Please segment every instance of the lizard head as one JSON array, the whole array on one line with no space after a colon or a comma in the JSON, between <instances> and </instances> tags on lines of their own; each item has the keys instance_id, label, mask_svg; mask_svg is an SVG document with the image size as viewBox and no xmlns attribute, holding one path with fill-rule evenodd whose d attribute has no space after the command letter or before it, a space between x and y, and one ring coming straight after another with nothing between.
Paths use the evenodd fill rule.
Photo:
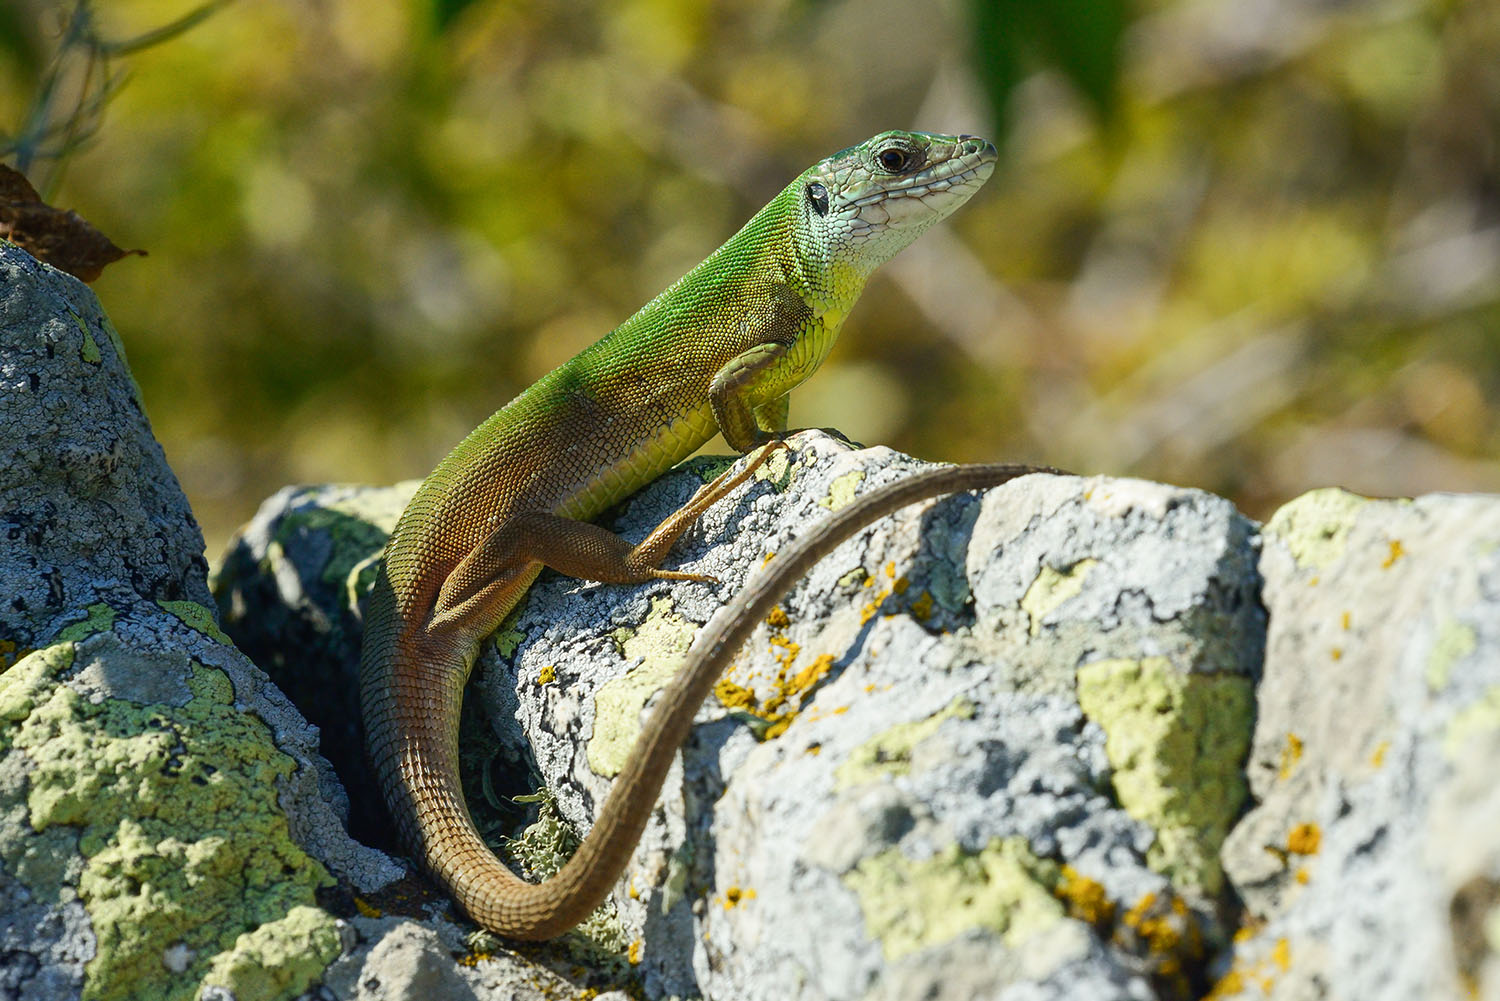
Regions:
<instances>
[{"instance_id":1,"label":"lizard head","mask_svg":"<svg viewBox=\"0 0 1500 1001\"><path fill-rule=\"evenodd\" d=\"M782 195L796 204L793 240L798 271L813 299L834 304L857 295L869 275L935 223L952 213L978 190L993 171L998 152L990 142L974 136L953 136L891 130L832 155L807 169Z\"/></svg>"}]
</instances>

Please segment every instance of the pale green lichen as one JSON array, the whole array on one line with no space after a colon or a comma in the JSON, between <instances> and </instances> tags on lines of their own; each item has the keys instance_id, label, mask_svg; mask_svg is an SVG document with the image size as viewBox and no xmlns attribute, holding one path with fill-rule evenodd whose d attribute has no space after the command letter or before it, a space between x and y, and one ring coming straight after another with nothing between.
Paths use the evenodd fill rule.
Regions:
<instances>
[{"instance_id":1,"label":"pale green lichen","mask_svg":"<svg viewBox=\"0 0 1500 1001\"><path fill-rule=\"evenodd\" d=\"M1092 568L1097 565L1097 560L1090 558L1079 561L1064 571L1059 571L1049 566L1043 566L1021 601L1021 608L1030 616L1030 635L1035 638L1040 634L1041 622L1045 616L1068 600L1080 593Z\"/></svg>"},{"instance_id":2,"label":"pale green lichen","mask_svg":"<svg viewBox=\"0 0 1500 1001\"><path fill-rule=\"evenodd\" d=\"M650 611L641 626L634 630L618 629L614 635L624 657L628 659L642 658L642 663L625 675L603 684L595 696L593 732L586 749L586 757L590 767L596 774L607 777L616 775L623 766L641 730L640 713L651 696L668 682L681 666L699 627L673 613L670 598L652 599Z\"/></svg>"},{"instance_id":3,"label":"pale green lichen","mask_svg":"<svg viewBox=\"0 0 1500 1001\"><path fill-rule=\"evenodd\" d=\"M86 618L79 622L70 624L58 633L58 642L69 643L78 642L92 635L110 630L113 626L116 616L115 610L106 603L101 602L90 605L86 610Z\"/></svg>"},{"instance_id":4,"label":"pale green lichen","mask_svg":"<svg viewBox=\"0 0 1500 1001\"><path fill-rule=\"evenodd\" d=\"M790 483L795 465L791 452L785 449L779 449L771 454L755 474L756 481L768 483L777 492L783 492Z\"/></svg>"},{"instance_id":5,"label":"pale green lichen","mask_svg":"<svg viewBox=\"0 0 1500 1001\"><path fill-rule=\"evenodd\" d=\"M820 505L832 511L837 511L853 501L858 486L864 478L866 472L856 469L846 473L836 478L830 483L827 495L818 501Z\"/></svg>"},{"instance_id":6,"label":"pale green lichen","mask_svg":"<svg viewBox=\"0 0 1500 1001\"><path fill-rule=\"evenodd\" d=\"M503 843L504 851L520 862L532 879L541 882L559 873L580 845L578 837L562 816L550 791L543 789L537 793L514 798L517 803L537 803L537 820L515 838L506 838ZM628 963L624 960L630 941L611 900L607 899L563 938L562 945L573 958L597 971L612 967L622 974ZM503 941L484 931L471 937L467 944L476 952L494 952L504 947Z\"/></svg>"},{"instance_id":7,"label":"pale green lichen","mask_svg":"<svg viewBox=\"0 0 1500 1001\"><path fill-rule=\"evenodd\" d=\"M1060 867L1033 855L1022 838L994 839L978 854L966 854L955 844L923 861L911 861L896 847L865 859L842 879L857 896L869 936L880 943L887 961L894 961L922 949L947 942L972 929L987 929L997 934L1008 947L1016 948L1064 918L1063 905L1049 889L1059 881Z\"/></svg>"},{"instance_id":8,"label":"pale green lichen","mask_svg":"<svg viewBox=\"0 0 1500 1001\"><path fill-rule=\"evenodd\" d=\"M856 748L835 772L835 787L840 789L909 773L914 749L934 734L950 718L968 719L973 717L974 707L968 700L958 697L941 711L924 719L897 725L871 738Z\"/></svg>"},{"instance_id":9,"label":"pale green lichen","mask_svg":"<svg viewBox=\"0 0 1500 1001\"><path fill-rule=\"evenodd\" d=\"M296 550L298 536L326 534L330 541L327 560L318 576L323 583L335 588L345 587L354 569L367 561L369 555L380 552L390 532L369 520L364 514L343 510L335 505L300 508L289 512L277 525L267 553L280 561L286 559L286 552ZM369 564L367 587L374 579L373 565Z\"/></svg>"},{"instance_id":10,"label":"pale green lichen","mask_svg":"<svg viewBox=\"0 0 1500 1001\"><path fill-rule=\"evenodd\" d=\"M518 626L518 616L512 614L491 637L495 649L498 655L507 659L513 655L526 635L525 631Z\"/></svg>"},{"instance_id":11,"label":"pale green lichen","mask_svg":"<svg viewBox=\"0 0 1500 1001\"><path fill-rule=\"evenodd\" d=\"M1500 685L1490 688L1477 700L1454 715L1445 729L1443 746L1446 755L1450 758L1456 757L1464 744L1472 737L1483 732L1500 729Z\"/></svg>"},{"instance_id":12,"label":"pale green lichen","mask_svg":"<svg viewBox=\"0 0 1500 1001\"><path fill-rule=\"evenodd\" d=\"M387 489L354 492L347 496L321 499L318 505L292 510L278 523L275 534L268 544L267 555L273 566L286 560L288 550L295 550L297 537L312 534L326 534L330 542L327 560L318 577L323 583L339 590L347 606L353 608L373 585L385 544L407 503L420 485L420 481L407 479Z\"/></svg>"},{"instance_id":13,"label":"pale green lichen","mask_svg":"<svg viewBox=\"0 0 1500 1001\"><path fill-rule=\"evenodd\" d=\"M220 628L211 610L202 604L186 600L159 600L157 605L177 618L192 629L226 645L232 645L232 640Z\"/></svg>"},{"instance_id":14,"label":"pale green lichen","mask_svg":"<svg viewBox=\"0 0 1500 1001\"><path fill-rule=\"evenodd\" d=\"M1249 679L1235 675L1180 672L1164 656L1136 660L1102 660L1079 668L1076 693L1083 712L1104 730L1115 791L1121 806L1132 816L1152 826L1158 836L1146 859L1154 870L1213 895L1223 882L1217 853L1247 794L1242 765L1250 743L1253 720L1253 687Z\"/></svg>"},{"instance_id":15,"label":"pale green lichen","mask_svg":"<svg viewBox=\"0 0 1500 1001\"><path fill-rule=\"evenodd\" d=\"M293 906L282 918L268 922L240 935L232 948L213 957L202 985L226 988L242 1001L293 996L320 979L324 970L340 954L341 944L336 919L315 906Z\"/></svg>"},{"instance_id":16,"label":"pale green lichen","mask_svg":"<svg viewBox=\"0 0 1500 1001\"><path fill-rule=\"evenodd\" d=\"M1321 570L1327 569L1342 556L1358 510L1370 501L1366 498L1335 488L1323 488L1306 493L1279 508L1263 528L1264 534L1278 538L1288 549L1300 567Z\"/></svg>"},{"instance_id":17,"label":"pale green lichen","mask_svg":"<svg viewBox=\"0 0 1500 1001\"><path fill-rule=\"evenodd\" d=\"M84 362L94 364L100 364L102 360L102 354L87 325L83 318L75 313L70 313L82 333L84 340L79 354Z\"/></svg>"},{"instance_id":18,"label":"pale green lichen","mask_svg":"<svg viewBox=\"0 0 1500 1001\"><path fill-rule=\"evenodd\" d=\"M21 752L30 764L25 782L0 789L0 815L19 814L34 832L76 831L82 864L75 891L88 912L97 943L96 955L86 968L82 996L89 999L140 998L189 999L216 954L233 951L241 934L283 919L297 906L312 906L315 887L331 882L324 868L292 841L277 799L278 780L294 770L295 761L276 749L263 722L235 708L231 683L220 671L193 663L187 682L190 697L184 705L138 704L119 697L94 703L58 680L74 661L74 644L64 642L31 654L0 678L0 747ZM240 996L286 997L306 989L316 974L304 975L305 958L298 958L278 994ZM172 974L162 959L172 949L194 958L185 973ZM164 657L163 669L176 669L182 662Z\"/></svg>"},{"instance_id":19,"label":"pale green lichen","mask_svg":"<svg viewBox=\"0 0 1500 1001\"><path fill-rule=\"evenodd\" d=\"M1454 664L1473 653L1477 646L1477 636L1475 630L1468 625L1450 618L1439 627L1438 635L1429 654L1425 674L1429 689L1435 692L1447 686Z\"/></svg>"}]
</instances>

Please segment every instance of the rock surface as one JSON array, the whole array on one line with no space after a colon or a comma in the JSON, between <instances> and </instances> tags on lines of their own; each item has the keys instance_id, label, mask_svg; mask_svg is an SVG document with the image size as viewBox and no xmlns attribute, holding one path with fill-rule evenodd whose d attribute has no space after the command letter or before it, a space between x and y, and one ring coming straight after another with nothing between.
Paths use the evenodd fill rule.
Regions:
<instances>
[{"instance_id":1,"label":"rock surface","mask_svg":"<svg viewBox=\"0 0 1500 1001\"><path fill-rule=\"evenodd\" d=\"M1500 999L1500 671L1500 497L1433 495L1410 501L1371 501L1332 489L1308 494L1283 508L1266 526L1262 569L1271 626L1254 743L1247 769L1257 805L1236 828L1225 848L1224 863L1248 909L1252 933L1235 942L1233 966L1221 983L1220 997L1291 999L1312 997Z\"/></svg>"},{"instance_id":2,"label":"rock surface","mask_svg":"<svg viewBox=\"0 0 1500 1001\"><path fill-rule=\"evenodd\" d=\"M408 918L361 918L353 895L374 892L404 875L400 864L348 838L336 807L347 800L327 763L316 754L317 733L219 629L204 576L201 534L149 428L117 337L85 286L0 243L0 643L0 997L22 1001L65 999L278 999L343 983L343 997L394 998L416 996L381 984L416 984L407 962L413 940L471 997L569 997L570 983L527 960L492 961L483 972L454 963L467 949L440 902L421 925Z\"/></svg>"},{"instance_id":3,"label":"rock surface","mask_svg":"<svg viewBox=\"0 0 1500 1001\"><path fill-rule=\"evenodd\" d=\"M1136 481L1034 476L983 496L944 499L881 522L823 562L785 601L720 684L674 772L601 937L625 951L646 996L886 998L969 998L1029 983L1044 997L1189 997L1202 987L1206 958L1232 931L1216 848L1245 802L1243 771L1264 632L1254 527L1219 497ZM675 669L694 633L767 557L834 506L922 464L883 449L860 450L808 433L751 488L712 510L680 543L674 566L719 577L719 588L665 582L620 589L543 575L519 615L482 652L475 688L501 735L473 757L514 761L523 745L567 820L585 829L639 729L643 707ZM307 603L302 595L358 595L367 563L338 544L390 523L409 488L352 495L343 487L279 495L259 513L245 539L306 539L306 526L322 519L301 563L282 544L238 546L217 585L223 606L244 611L268 577L297 602L304 625L349 614ZM703 461L659 481L623 506L612 526L637 538L719 468ZM234 614L227 628L253 632L260 616ZM478 783L469 798L484 813Z\"/></svg>"},{"instance_id":4,"label":"rock surface","mask_svg":"<svg viewBox=\"0 0 1500 1001\"><path fill-rule=\"evenodd\" d=\"M113 333L83 286L0 246L0 414L15 433L0 439L0 903L0 995L9 998L559 998L894 999L1500 998L1500 796L1491 777L1500 737L1500 498L1440 496L1391 503L1320 491L1291 504L1262 529L1210 494L1136 481L1033 476L987 493L920 505L871 527L818 566L762 625L702 711L621 888L582 931L519 955L472 931L424 880L344 833L347 798L315 745L319 733L239 650L249 650L316 719L359 805L373 801L350 699L362 594L380 545L412 487L290 489L269 500L226 561L215 590L230 644L207 606L196 526L151 434ZM510 855L541 873L569 851L569 828L586 829L656 693L701 625L773 554L831 509L920 463L810 433L686 535L672 563L722 581L609 587L543 575L522 609L483 650L465 730L470 802L483 825L502 833L516 826L507 786L546 785L552 801ZM717 469L703 459L656 482L605 520L637 538Z\"/></svg>"}]
</instances>

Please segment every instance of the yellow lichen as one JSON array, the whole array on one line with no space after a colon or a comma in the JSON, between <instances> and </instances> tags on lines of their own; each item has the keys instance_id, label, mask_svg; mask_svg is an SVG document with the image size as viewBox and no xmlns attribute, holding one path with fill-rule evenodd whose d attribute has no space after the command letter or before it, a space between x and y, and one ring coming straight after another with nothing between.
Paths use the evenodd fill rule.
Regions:
<instances>
[{"instance_id":1,"label":"yellow lichen","mask_svg":"<svg viewBox=\"0 0 1500 1001\"><path fill-rule=\"evenodd\" d=\"M1286 738L1286 744L1281 753L1278 771L1278 778L1283 781L1290 777L1294 768L1302 757L1304 746L1302 739L1295 734L1288 732Z\"/></svg>"},{"instance_id":2,"label":"yellow lichen","mask_svg":"<svg viewBox=\"0 0 1500 1001\"><path fill-rule=\"evenodd\" d=\"M1382 564L1382 569L1388 569L1396 563L1404 554L1404 548L1402 544L1399 540L1391 540L1389 544L1389 552L1387 557Z\"/></svg>"},{"instance_id":3,"label":"yellow lichen","mask_svg":"<svg viewBox=\"0 0 1500 1001\"><path fill-rule=\"evenodd\" d=\"M1307 855L1314 855L1319 851L1321 839L1321 832L1319 826L1313 823L1303 823L1294 827L1288 835L1287 844L1287 851L1292 854Z\"/></svg>"},{"instance_id":4,"label":"yellow lichen","mask_svg":"<svg viewBox=\"0 0 1500 1001\"><path fill-rule=\"evenodd\" d=\"M556 665L549 664L542 667L538 672L537 683L540 685L546 685L552 683L556 678Z\"/></svg>"},{"instance_id":5,"label":"yellow lichen","mask_svg":"<svg viewBox=\"0 0 1500 1001\"><path fill-rule=\"evenodd\" d=\"M725 910L733 909L742 902L755 899L756 891L752 888L743 888L737 885L731 885L726 889L721 902Z\"/></svg>"},{"instance_id":6,"label":"yellow lichen","mask_svg":"<svg viewBox=\"0 0 1500 1001\"><path fill-rule=\"evenodd\" d=\"M1062 901L1069 916L1101 929L1108 927L1114 920L1116 906L1101 883L1079 874L1071 865L1063 865L1061 872L1061 878L1051 892Z\"/></svg>"}]
</instances>

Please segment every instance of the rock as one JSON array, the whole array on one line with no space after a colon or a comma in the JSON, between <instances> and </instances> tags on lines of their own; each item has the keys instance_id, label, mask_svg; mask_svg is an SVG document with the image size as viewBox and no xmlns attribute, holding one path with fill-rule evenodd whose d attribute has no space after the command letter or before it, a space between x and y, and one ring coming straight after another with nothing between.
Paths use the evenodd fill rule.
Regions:
<instances>
[{"instance_id":1,"label":"rock","mask_svg":"<svg viewBox=\"0 0 1500 1001\"><path fill-rule=\"evenodd\" d=\"M1500 789L1494 774L1500 755L1500 497L1435 495L1411 501L1371 501L1332 489L1308 494L1279 511L1265 528L1264 599L1270 613L1268 653L1248 774L1258 806L1232 832L1224 864L1247 906L1254 933L1236 942L1218 998L1500 998Z\"/></svg>"},{"instance_id":2,"label":"rock","mask_svg":"<svg viewBox=\"0 0 1500 1001\"><path fill-rule=\"evenodd\" d=\"M0 244L0 438L0 568L0 668L16 661L19 650L36 646L59 628L59 622L94 604L147 597L209 605L202 535L146 419L139 392L125 365L119 338L86 286L5 243Z\"/></svg>"},{"instance_id":3,"label":"rock","mask_svg":"<svg viewBox=\"0 0 1500 1001\"><path fill-rule=\"evenodd\" d=\"M332 807L337 781L314 750L316 734L257 668L227 642L209 605L199 530L150 430L116 337L88 289L9 246L0 245L0 518L7 544L0 551L0 984L10 998L191 998L210 986L232 991L242 999L290 996L312 984L344 948L337 917L317 904L338 877L353 889L371 888L400 874L398 865L348 839Z\"/></svg>"},{"instance_id":4,"label":"rock","mask_svg":"<svg viewBox=\"0 0 1500 1001\"><path fill-rule=\"evenodd\" d=\"M896 999L1473 998L1500 1001L1500 796L1491 775L1500 744L1500 498L1439 496L1387 503L1325 490L1293 502L1261 530L1219 497L1141 481L1042 476L914 507L868 528L813 570L763 623L702 710L621 887L583 929L521 954L471 930L424 878L348 836L340 821L348 799L315 745L319 733L222 632L205 600L198 530L148 427L115 336L85 288L0 245L0 413L13 433L0 438L0 849L0 985L5 997L250 999L644 997ZM515 828L510 790L546 785L537 821L501 851L529 873L546 874L591 822L658 691L703 623L792 538L863 491L921 466L913 459L804 432L750 484L713 509L679 542L672 564L721 581L610 587L543 575L518 613L484 646L466 708L467 797L483 828ZM216 586L225 628L315 714L360 805L377 801L361 757L353 696L361 595L408 486L386 489L317 487L278 493L244 533ZM638 538L720 467L700 459L657 481L604 520Z\"/></svg>"},{"instance_id":5,"label":"rock","mask_svg":"<svg viewBox=\"0 0 1500 1001\"><path fill-rule=\"evenodd\" d=\"M384 489L338 486L286 488L270 498L230 544L213 584L221 617L240 648L260 666L321 732L320 749L348 788L362 790L374 788L364 748L358 701L358 651L361 634L358 601L373 583L377 556L418 481ZM346 806L351 834L382 848L396 848L386 834L387 821L378 797L360 796ZM325 664L338 669L333 672L308 670L308 664Z\"/></svg>"},{"instance_id":6,"label":"rock","mask_svg":"<svg viewBox=\"0 0 1500 1001\"><path fill-rule=\"evenodd\" d=\"M788 598L721 683L673 774L608 920L593 933L618 942L650 996L782 997L798 982L808 997L968 997L1028 982L1044 997L1188 997L1212 943L1228 941L1217 847L1246 798L1240 765L1250 741L1253 685L1263 638L1253 526L1218 497L1140 482L1036 476L978 498L950 498L885 520L826 560ZM721 587L663 582L623 589L543 575L517 617L481 653L477 698L502 733L472 758L513 760L524 743L564 818L585 830L639 730L642 709L673 671L695 632L767 557L835 506L922 465L885 449L856 450L825 436L805 433L757 484L711 511L678 545L672 566L720 577ZM356 594L364 558L330 540L361 538L328 515L305 549L312 561L247 545L237 560L281 579L279 593ZM407 489L358 496L331 487L326 506L314 494L278 495L254 520L256 538L303 538L296 529L323 507L363 520L398 507ZM637 538L721 467L702 460L655 483L623 506L612 527ZM236 597L231 632L270 620ZM346 621L347 611L302 611L303 621ZM483 824L490 816L478 781L468 795ZM261 593L237 574L221 595ZM339 655L347 666L358 654L352 642Z\"/></svg>"}]
</instances>

